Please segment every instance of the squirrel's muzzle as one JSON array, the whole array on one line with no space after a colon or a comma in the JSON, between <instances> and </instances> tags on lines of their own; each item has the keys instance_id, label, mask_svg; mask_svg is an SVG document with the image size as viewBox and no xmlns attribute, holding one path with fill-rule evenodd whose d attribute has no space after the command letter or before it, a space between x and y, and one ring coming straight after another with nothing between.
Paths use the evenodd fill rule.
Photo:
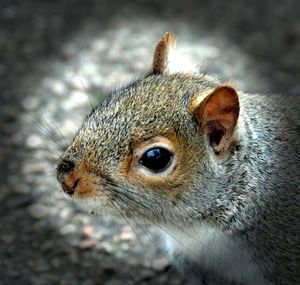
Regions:
<instances>
[{"instance_id":1,"label":"squirrel's muzzle","mask_svg":"<svg viewBox=\"0 0 300 285\"><path fill-rule=\"evenodd\" d=\"M57 178L61 185L64 192L69 195L72 196L75 192L76 187L79 181L79 179L73 179L75 178L72 174L75 167L75 165L72 161L66 160L61 160L57 166Z\"/></svg>"}]
</instances>

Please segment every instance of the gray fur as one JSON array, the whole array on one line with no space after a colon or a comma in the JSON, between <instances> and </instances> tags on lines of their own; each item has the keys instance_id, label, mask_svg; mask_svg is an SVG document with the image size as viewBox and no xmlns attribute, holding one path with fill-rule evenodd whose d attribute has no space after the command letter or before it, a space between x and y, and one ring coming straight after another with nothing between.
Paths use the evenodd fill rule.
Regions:
<instances>
[{"instance_id":1,"label":"gray fur","mask_svg":"<svg viewBox=\"0 0 300 285\"><path fill-rule=\"evenodd\" d=\"M177 225L179 230L200 222L212 225L225 232L230 232L250 248L251 256L267 281L273 284L300 285L300 183L299 102L300 97L278 96L270 96L239 94L241 110L238 126L236 132L237 138L229 153L220 159L215 159L209 151L204 135L194 120L189 110L191 99L199 92L213 88L218 84L214 79L201 75L197 76L181 74L175 74L170 76L150 75L112 94L108 100L89 115L74 140L73 144L62 157L71 159L77 165L84 161L88 163L91 172L106 178L107 191L114 189L118 193L115 198L119 211L129 218L149 221L156 225L172 224ZM119 174L119 166L125 156L132 152L134 143L158 135L162 136L168 133L175 133L185 141L186 153L190 168L185 171L192 175L190 180L184 184L176 183L154 189L145 185L135 185L128 179ZM209 279L220 279L222 284L230 284L220 276L213 277L215 271L200 267L195 269L203 275L203 284L220 284ZM170 188L175 189L181 188L185 191L176 199L171 201L168 192ZM190 272L195 270L186 264L184 255L175 259ZM107 209L118 216L113 209Z\"/></svg>"}]
</instances>

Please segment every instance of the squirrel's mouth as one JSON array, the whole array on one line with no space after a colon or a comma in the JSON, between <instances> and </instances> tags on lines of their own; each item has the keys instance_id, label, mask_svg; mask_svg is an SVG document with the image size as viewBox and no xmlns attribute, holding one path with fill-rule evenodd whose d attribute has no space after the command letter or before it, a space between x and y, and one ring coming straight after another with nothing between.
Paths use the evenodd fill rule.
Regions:
<instances>
[{"instance_id":1,"label":"squirrel's mouth","mask_svg":"<svg viewBox=\"0 0 300 285\"><path fill-rule=\"evenodd\" d=\"M57 166L57 178L65 194L75 199L85 199L90 197L93 198L99 197L104 190L106 182L105 178L99 176L92 173L85 167L85 163L80 164L75 166L75 165L71 160L62 159Z\"/></svg>"},{"instance_id":2,"label":"squirrel's mouth","mask_svg":"<svg viewBox=\"0 0 300 285\"><path fill-rule=\"evenodd\" d=\"M68 161L61 160L57 167L57 178L65 194L72 198L76 204L77 204L87 212L91 214L101 215L105 214L118 219L124 219L124 217L131 219L146 219L153 215L153 209L142 202L142 194L137 192L127 191L126 187L121 187L109 177L101 174L94 174L82 163L76 166Z\"/></svg>"},{"instance_id":3,"label":"squirrel's mouth","mask_svg":"<svg viewBox=\"0 0 300 285\"><path fill-rule=\"evenodd\" d=\"M63 180L61 183L62 188L64 192L65 193L69 196L71 196L71 197L75 194L76 190L77 187L80 181L80 179L77 179L74 183L73 187L71 184L71 186L66 183Z\"/></svg>"}]
</instances>

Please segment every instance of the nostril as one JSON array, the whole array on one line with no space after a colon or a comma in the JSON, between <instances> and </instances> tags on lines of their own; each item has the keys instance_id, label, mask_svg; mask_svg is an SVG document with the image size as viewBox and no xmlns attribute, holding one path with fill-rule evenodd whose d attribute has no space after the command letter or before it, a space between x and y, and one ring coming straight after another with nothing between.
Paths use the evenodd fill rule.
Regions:
<instances>
[{"instance_id":1,"label":"nostril","mask_svg":"<svg viewBox=\"0 0 300 285\"><path fill-rule=\"evenodd\" d=\"M71 196L74 195L74 194L76 190L76 188L79 182L79 179L77 179L72 187L69 186L64 183L62 183L62 187L64 192L69 195Z\"/></svg>"},{"instance_id":2,"label":"nostril","mask_svg":"<svg viewBox=\"0 0 300 285\"><path fill-rule=\"evenodd\" d=\"M75 194L76 188L79 182L79 179L75 173L75 163L70 160L64 158L60 160L57 166L57 178L61 185L64 192L69 195L71 196Z\"/></svg>"},{"instance_id":3,"label":"nostril","mask_svg":"<svg viewBox=\"0 0 300 285\"><path fill-rule=\"evenodd\" d=\"M58 174L62 174L67 173L74 169L75 165L72 161L66 160L61 160L57 167L57 172Z\"/></svg>"}]
</instances>

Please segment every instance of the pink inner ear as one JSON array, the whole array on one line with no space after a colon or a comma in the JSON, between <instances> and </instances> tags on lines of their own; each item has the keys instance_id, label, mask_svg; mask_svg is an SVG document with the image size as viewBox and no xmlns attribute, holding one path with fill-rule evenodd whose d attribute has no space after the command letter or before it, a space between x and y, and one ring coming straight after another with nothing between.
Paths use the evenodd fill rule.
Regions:
<instances>
[{"instance_id":1,"label":"pink inner ear","mask_svg":"<svg viewBox=\"0 0 300 285\"><path fill-rule=\"evenodd\" d=\"M233 88L226 86L221 86L216 89L209 97L204 103L203 110L203 117L202 117L204 125L205 125L212 121L216 121L220 124L227 129L230 129L235 127L236 122L239 115L239 104L238 97L235 90Z\"/></svg>"},{"instance_id":2,"label":"pink inner ear","mask_svg":"<svg viewBox=\"0 0 300 285\"><path fill-rule=\"evenodd\" d=\"M202 110L201 123L208 138L209 145L213 148L216 154L218 154L223 151L227 149L233 140L233 135L239 114L239 103L238 96L236 92L232 87L228 86L219 86L202 102L200 107Z\"/></svg>"}]
</instances>

